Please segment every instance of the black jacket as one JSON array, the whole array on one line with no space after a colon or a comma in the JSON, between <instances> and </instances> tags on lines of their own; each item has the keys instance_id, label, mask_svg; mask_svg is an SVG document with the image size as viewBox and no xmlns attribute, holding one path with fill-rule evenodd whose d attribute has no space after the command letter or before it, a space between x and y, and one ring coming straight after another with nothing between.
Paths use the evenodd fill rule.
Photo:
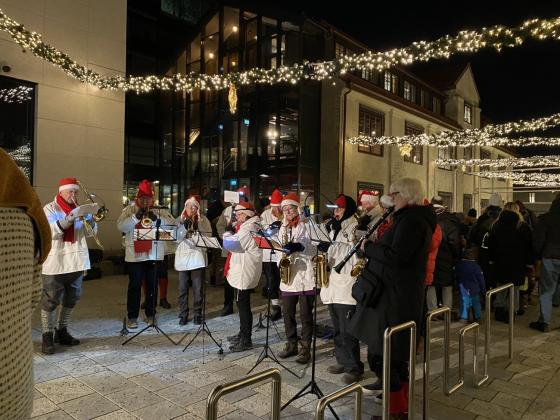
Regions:
<instances>
[{"instance_id":1,"label":"black jacket","mask_svg":"<svg viewBox=\"0 0 560 420\"><path fill-rule=\"evenodd\" d=\"M436 217L442 231L442 240L437 255L432 285L442 287L452 286L454 282L454 266L459 261L461 254L461 243L459 221L455 216L448 212L444 212Z\"/></svg>"},{"instance_id":2,"label":"black jacket","mask_svg":"<svg viewBox=\"0 0 560 420\"><path fill-rule=\"evenodd\" d=\"M556 198L552 203L549 212L542 215L539 218L533 233L533 244L535 253L538 258L543 258L560 259L560 198Z\"/></svg>"},{"instance_id":3,"label":"black jacket","mask_svg":"<svg viewBox=\"0 0 560 420\"><path fill-rule=\"evenodd\" d=\"M369 345L374 355L382 355L384 330L388 327L393 326L412 320L419 325L422 315L424 292L424 280L429 246L437 222L435 212L431 206L411 206L399 210L394 213L392 226L386 231L377 243L368 243L364 251L368 259L368 263L364 270L379 280L382 291L375 307L359 304L350 323L350 333ZM395 335L392 341L392 356L394 360L407 361L409 352L409 336L406 332Z\"/></svg>"}]
</instances>

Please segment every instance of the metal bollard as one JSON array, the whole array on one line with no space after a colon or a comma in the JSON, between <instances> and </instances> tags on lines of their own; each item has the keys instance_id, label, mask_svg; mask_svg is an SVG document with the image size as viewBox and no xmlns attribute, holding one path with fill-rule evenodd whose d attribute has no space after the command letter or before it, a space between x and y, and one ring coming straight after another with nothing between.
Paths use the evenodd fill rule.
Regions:
<instances>
[{"instance_id":1,"label":"metal bollard","mask_svg":"<svg viewBox=\"0 0 560 420\"><path fill-rule=\"evenodd\" d=\"M415 376L416 354L416 324L413 320L393 327L388 327L384 333L384 347L383 370L383 389L382 406L383 420L389 420L389 408L390 378L391 354L391 338L393 334L401 331L410 329L410 344L409 367L409 386L408 409L408 419L414 419L414 390Z\"/></svg>"},{"instance_id":2,"label":"metal bollard","mask_svg":"<svg viewBox=\"0 0 560 420\"><path fill-rule=\"evenodd\" d=\"M442 307L433 310L427 313L425 322L426 330L426 335L424 343L423 386L424 399L423 404L423 418L427 420L429 411L429 389L430 372L431 350L431 321L434 316L442 314L444 315L444 340L443 347L444 351L443 374L443 389L448 390L449 349L451 313L450 307Z\"/></svg>"},{"instance_id":3,"label":"metal bollard","mask_svg":"<svg viewBox=\"0 0 560 420\"><path fill-rule=\"evenodd\" d=\"M355 411L354 420L361 420L362 416L362 397L363 393L361 384L355 383L348 386L338 390L328 395L321 398L318 402L316 407L315 420L324 420L324 413L327 406L331 403L343 397L352 393L356 393L355 400Z\"/></svg>"},{"instance_id":4,"label":"metal bollard","mask_svg":"<svg viewBox=\"0 0 560 420\"><path fill-rule=\"evenodd\" d=\"M465 334L471 330L474 330L473 362L473 379L475 387L479 387L483 382L477 382L477 358L478 346L479 324L474 322L462 328L459 332L459 380L457 384L446 390L446 395L451 395L464 385L464 368L465 360L464 362L465 344Z\"/></svg>"},{"instance_id":5,"label":"metal bollard","mask_svg":"<svg viewBox=\"0 0 560 420\"><path fill-rule=\"evenodd\" d=\"M207 398L206 420L216 420L218 416L218 401L223 396L238 390L263 381L272 377L272 395L271 420L280 420L281 385L281 379L280 370L276 368L272 368L226 384L219 385L213 389Z\"/></svg>"}]
</instances>

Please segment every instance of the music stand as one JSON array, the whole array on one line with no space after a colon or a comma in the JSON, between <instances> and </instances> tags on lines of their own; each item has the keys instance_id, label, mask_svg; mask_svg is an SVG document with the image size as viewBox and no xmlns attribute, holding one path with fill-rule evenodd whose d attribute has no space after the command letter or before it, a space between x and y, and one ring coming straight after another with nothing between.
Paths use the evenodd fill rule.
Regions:
<instances>
[{"instance_id":1,"label":"music stand","mask_svg":"<svg viewBox=\"0 0 560 420\"><path fill-rule=\"evenodd\" d=\"M157 325L155 310L156 306L156 293L158 285L157 272L158 257L157 253L158 249L158 243L168 241L176 241L176 225L165 225L161 228L161 220L158 213L156 216L155 227L147 228L134 228L135 240L140 241L151 241L153 246L155 246L155 256L153 272L153 307L154 313L150 321L147 326L122 343L123 347L125 345L150 328L154 328L159 333L163 335L174 345L178 344Z\"/></svg>"},{"instance_id":2,"label":"music stand","mask_svg":"<svg viewBox=\"0 0 560 420\"><path fill-rule=\"evenodd\" d=\"M319 399L323 398L324 396L315 379L316 365L316 338L317 302L318 287L317 286L317 274L319 270L318 264L318 260L316 257L315 277L313 305L312 345L312 363L311 378L309 382L288 401L280 408L283 410L292 403L292 402L309 394L313 394ZM326 231L322 229L322 225L317 225L310 219L309 225L314 229L309 228L309 234L312 242L332 242ZM330 404L327 406L336 419L339 420L338 416ZM316 248L316 256L318 256L319 252L318 248Z\"/></svg>"},{"instance_id":3,"label":"music stand","mask_svg":"<svg viewBox=\"0 0 560 420\"><path fill-rule=\"evenodd\" d=\"M204 277L202 283L203 298L202 307L202 322L194 336L186 345L183 349L183 353L191 345L198 336L202 333L202 344L203 364L204 362L204 348L205 344L204 337L204 333L209 336L219 349L217 353L221 355L224 353L221 342L219 343L213 336L206 322L206 282ZM193 234L197 235L195 246L206 249L211 248L222 249L217 238L206 237L198 231ZM187 332L177 343L181 343L191 332Z\"/></svg>"},{"instance_id":4,"label":"music stand","mask_svg":"<svg viewBox=\"0 0 560 420\"><path fill-rule=\"evenodd\" d=\"M271 359L274 362L296 377L301 378L297 374L287 367L281 362L277 358L269 344L270 313L271 307L271 302L270 291L267 294L267 312L266 333L266 337L264 347L253 367L246 373L249 374L262 362L267 358ZM271 260L273 255L277 252L287 252L277 242L273 242L270 238L261 231L258 232L259 237L253 237L260 249L271 249Z\"/></svg>"}]
</instances>

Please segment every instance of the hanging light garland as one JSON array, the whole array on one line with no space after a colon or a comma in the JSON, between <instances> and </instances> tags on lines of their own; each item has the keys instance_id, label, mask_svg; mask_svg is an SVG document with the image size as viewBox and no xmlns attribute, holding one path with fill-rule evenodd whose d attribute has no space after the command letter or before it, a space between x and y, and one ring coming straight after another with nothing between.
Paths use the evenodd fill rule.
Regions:
<instances>
[{"instance_id":1,"label":"hanging light garland","mask_svg":"<svg viewBox=\"0 0 560 420\"><path fill-rule=\"evenodd\" d=\"M204 90L217 90L228 89L232 84L237 88L244 85L286 83L295 84L302 80L325 80L356 70L373 69L380 71L398 65L409 65L415 62L437 59L447 59L456 53L474 53L483 48L491 48L498 50L519 46L527 39L543 40L548 39L560 40L560 17L549 19L530 19L518 26L510 28L498 25L476 31L461 31L455 36L446 35L434 41L421 41L413 43L408 47L381 52L370 51L360 54L342 56L332 61L314 63L306 62L289 67L283 66L272 69L255 68L244 72L233 72L226 75L212 75L193 73L169 76L121 77L106 77L76 62L67 54L44 42L40 34L28 30L22 25L10 18L0 10L0 30L8 32L16 43L26 50L60 68L70 76L84 83L90 84L102 89L133 91L140 93L156 90L180 90L189 92L198 88Z\"/></svg>"},{"instance_id":2,"label":"hanging light garland","mask_svg":"<svg viewBox=\"0 0 560 420\"><path fill-rule=\"evenodd\" d=\"M499 124L490 124L481 129L468 129L456 131L444 131L433 134L422 134L402 136L388 136L372 137L363 135L349 138L347 143L368 146L377 145L418 146L432 146L441 148L458 146L462 147L481 146L500 146L523 147L543 145L552 146L560 146L560 138L540 137L526 137L512 138L503 136L514 133L540 131L560 125L560 113L549 116L535 119Z\"/></svg>"},{"instance_id":3,"label":"hanging light garland","mask_svg":"<svg viewBox=\"0 0 560 420\"><path fill-rule=\"evenodd\" d=\"M22 103L31 99L31 92L33 89L32 87L24 86L17 86L19 87L8 89L0 89L0 102L11 103Z\"/></svg>"},{"instance_id":4,"label":"hanging light garland","mask_svg":"<svg viewBox=\"0 0 560 420\"><path fill-rule=\"evenodd\" d=\"M482 171L478 172L473 172L472 174L482 177L489 178L507 178L511 180L516 184L524 184L528 182L551 183L560 184L560 174L537 172L508 172L486 171Z\"/></svg>"},{"instance_id":5,"label":"hanging light garland","mask_svg":"<svg viewBox=\"0 0 560 420\"><path fill-rule=\"evenodd\" d=\"M435 159L435 164L439 166L443 165L450 166L484 166L490 168L500 168L504 167L519 168L552 167L560 167L560 155L552 155L550 156L538 156L513 158L491 159Z\"/></svg>"}]
</instances>

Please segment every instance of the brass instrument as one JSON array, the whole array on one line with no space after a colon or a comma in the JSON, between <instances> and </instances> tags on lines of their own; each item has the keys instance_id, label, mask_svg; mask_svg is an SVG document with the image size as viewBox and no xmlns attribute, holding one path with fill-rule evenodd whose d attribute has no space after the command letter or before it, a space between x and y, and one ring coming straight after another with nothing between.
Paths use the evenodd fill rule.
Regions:
<instances>
[{"instance_id":1,"label":"brass instrument","mask_svg":"<svg viewBox=\"0 0 560 420\"><path fill-rule=\"evenodd\" d=\"M329 287L329 276L327 264L327 260L326 253L320 253L312 258L314 275L316 283L320 287Z\"/></svg>"},{"instance_id":2,"label":"brass instrument","mask_svg":"<svg viewBox=\"0 0 560 420\"><path fill-rule=\"evenodd\" d=\"M142 216L140 220L140 223L143 228L152 228L153 226L154 221L158 219L157 218L153 212L149 209L148 209L144 211Z\"/></svg>"},{"instance_id":3,"label":"brass instrument","mask_svg":"<svg viewBox=\"0 0 560 420\"><path fill-rule=\"evenodd\" d=\"M279 262L280 277L283 284L290 286L293 280L291 277L291 264L292 264L290 256L289 257L285 252ZM283 240L283 245L286 245L288 242L288 234L286 229L284 233Z\"/></svg>"},{"instance_id":4,"label":"brass instrument","mask_svg":"<svg viewBox=\"0 0 560 420\"><path fill-rule=\"evenodd\" d=\"M86 202L88 201L92 204L98 204L99 208L96 214L92 214L92 219L96 223L104 219L109 211L101 199L101 204L97 202L94 197L97 197L93 194L90 194L83 184L78 180L77 183L86 196L87 197ZM89 220L87 218L81 217L81 219L88 235L92 237L100 249L105 250L99 239L96 233L94 228L94 224ZM73 202L77 205L76 201Z\"/></svg>"},{"instance_id":5,"label":"brass instrument","mask_svg":"<svg viewBox=\"0 0 560 420\"><path fill-rule=\"evenodd\" d=\"M352 277L356 277L360 275L366 264L366 259L364 258L359 258L358 262L352 266L351 273L350 273Z\"/></svg>"}]
</instances>

